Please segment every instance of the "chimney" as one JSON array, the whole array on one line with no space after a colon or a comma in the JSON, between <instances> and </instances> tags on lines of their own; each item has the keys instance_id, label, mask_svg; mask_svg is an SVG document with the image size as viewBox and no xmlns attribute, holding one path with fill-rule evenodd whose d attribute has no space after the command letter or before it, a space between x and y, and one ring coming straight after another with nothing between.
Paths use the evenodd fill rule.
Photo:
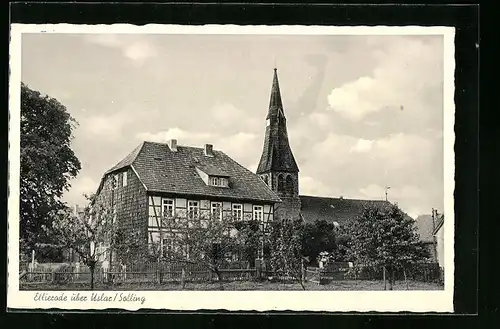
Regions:
<instances>
[{"instance_id":1,"label":"chimney","mask_svg":"<svg viewBox=\"0 0 500 329\"><path fill-rule=\"evenodd\" d=\"M214 156L213 151L213 145L211 144L205 144L204 149L204 155L209 157L213 157Z\"/></svg>"},{"instance_id":2,"label":"chimney","mask_svg":"<svg viewBox=\"0 0 500 329\"><path fill-rule=\"evenodd\" d=\"M175 139L171 139L168 143L168 145L171 151L173 152L177 152L177 140Z\"/></svg>"}]
</instances>

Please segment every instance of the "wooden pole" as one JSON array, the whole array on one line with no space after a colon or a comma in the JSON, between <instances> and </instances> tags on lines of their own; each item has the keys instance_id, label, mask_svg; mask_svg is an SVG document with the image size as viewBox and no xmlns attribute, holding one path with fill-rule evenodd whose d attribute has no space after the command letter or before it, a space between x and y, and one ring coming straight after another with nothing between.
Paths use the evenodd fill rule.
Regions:
<instances>
[{"instance_id":1,"label":"wooden pole","mask_svg":"<svg viewBox=\"0 0 500 329\"><path fill-rule=\"evenodd\" d=\"M305 272L304 259L305 258L301 257L301 281L303 285L305 281Z\"/></svg>"},{"instance_id":2,"label":"wooden pole","mask_svg":"<svg viewBox=\"0 0 500 329\"><path fill-rule=\"evenodd\" d=\"M183 267L181 270L181 283L183 290L185 286L185 270Z\"/></svg>"},{"instance_id":3,"label":"wooden pole","mask_svg":"<svg viewBox=\"0 0 500 329\"><path fill-rule=\"evenodd\" d=\"M407 280L406 271L404 267L403 270L404 278L406 286L406 290L409 290L408 282Z\"/></svg>"},{"instance_id":4,"label":"wooden pole","mask_svg":"<svg viewBox=\"0 0 500 329\"><path fill-rule=\"evenodd\" d=\"M384 286L384 290L387 290L386 273L386 269L384 265L383 267L383 278Z\"/></svg>"}]
</instances>

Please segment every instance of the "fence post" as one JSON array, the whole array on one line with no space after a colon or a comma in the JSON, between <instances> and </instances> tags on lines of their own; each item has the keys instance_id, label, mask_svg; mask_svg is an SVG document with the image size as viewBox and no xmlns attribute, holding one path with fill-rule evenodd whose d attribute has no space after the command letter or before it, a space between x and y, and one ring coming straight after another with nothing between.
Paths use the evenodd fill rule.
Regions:
<instances>
[{"instance_id":1,"label":"fence post","mask_svg":"<svg viewBox=\"0 0 500 329\"><path fill-rule=\"evenodd\" d=\"M304 263L304 260L302 256L301 261L301 281L303 285L305 283L306 275Z\"/></svg>"},{"instance_id":2,"label":"fence post","mask_svg":"<svg viewBox=\"0 0 500 329\"><path fill-rule=\"evenodd\" d=\"M158 283L161 284L162 282L162 270L161 265L162 264L158 263L157 273L158 277Z\"/></svg>"},{"instance_id":3,"label":"fence post","mask_svg":"<svg viewBox=\"0 0 500 329\"><path fill-rule=\"evenodd\" d=\"M181 283L183 289L185 286L185 270L183 267L181 270Z\"/></svg>"},{"instance_id":4,"label":"fence post","mask_svg":"<svg viewBox=\"0 0 500 329\"><path fill-rule=\"evenodd\" d=\"M386 269L384 265L383 267L383 276L384 286L384 290L387 290L386 273Z\"/></svg>"},{"instance_id":5,"label":"fence post","mask_svg":"<svg viewBox=\"0 0 500 329\"><path fill-rule=\"evenodd\" d=\"M75 264L75 271L76 271L75 275L75 279L78 280L79 278L80 268L80 264L81 263L77 262Z\"/></svg>"},{"instance_id":6,"label":"fence post","mask_svg":"<svg viewBox=\"0 0 500 329\"><path fill-rule=\"evenodd\" d=\"M259 259L255 259L256 278L259 279L260 279L262 274L261 271L261 260Z\"/></svg>"}]
</instances>

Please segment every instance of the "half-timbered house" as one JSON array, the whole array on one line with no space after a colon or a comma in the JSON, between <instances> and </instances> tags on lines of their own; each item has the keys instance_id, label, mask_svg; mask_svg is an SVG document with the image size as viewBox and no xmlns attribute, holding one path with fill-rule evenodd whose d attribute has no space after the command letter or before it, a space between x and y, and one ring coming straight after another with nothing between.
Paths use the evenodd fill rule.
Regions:
<instances>
[{"instance_id":1,"label":"half-timbered house","mask_svg":"<svg viewBox=\"0 0 500 329\"><path fill-rule=\"evenodd\" d=\"M229 218L241 221L256 220L264 226L273 220L275 205L281 202L279 197L256 175L219 150L214 150L212 145L207 144L202 148L177 145L177 140L172 140L167 143L143 142L121 161L105 173L97 193L97 202L108 202L115 215L115 219L126 234L138 233L145 245L159 242L161 244L167 241L160 241L159 221L166 216L172 216L194 218Z\"/></svg>"}]
</instances>

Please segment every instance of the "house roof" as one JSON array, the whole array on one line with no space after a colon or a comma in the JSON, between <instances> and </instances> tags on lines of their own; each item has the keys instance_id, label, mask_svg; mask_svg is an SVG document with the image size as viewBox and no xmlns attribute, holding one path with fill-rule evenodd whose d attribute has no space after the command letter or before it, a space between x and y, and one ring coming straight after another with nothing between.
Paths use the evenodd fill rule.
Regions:
<instances>
[{"instance_id":1,"label":"house roof","mask_svg":"<svg viewBox=\"0 0 500 329\"><path fill-rule=\"evenodd\" d=\"M148 191L156 192L206 196L269 202L281 202L278 196L256 175L236 162L223 152L216 150L212 151L214 156L205 156L203 148L183 146L178 146L176 151L171 151L167 144L144 141L122 160L110 169L107 174L131 165ZM206 185L196 171L196 167L210 171L215 175L229 176L229 188Z\"/></svg>"},{"instance_id":2,"label":"house roof","mask_svg":"<svg viewBox=\"0 0 500 329\"><path fill-rule=\"evenodd\" d=\"M355 218L360 215L365 205L372 205L379 206L388 205L389 202L382 200L363 200L357 199L335 198L326 197L306 196L300 195L302 216L306 222L313 222L317 220L325 220L328 222L336 222L341 223Z\"/></svg>"},{"instance_id":3,"label":"house roof","mask_svg":"<svg viewBox=\"0 0 500 329\"><path fill-rule=\"evenodd\" d=\"M434 242L434 237L433 239L434 231L434 226L433 219L431 215L421 215L417 217L415 221L417 232L419 234L421 242Z\"/></svg>"},{"instance_id":4,"label":"house roof","mask_svg":"<svg viewBox=\"0 0 500 329\"><path fill-rule=\"evenodd\" d=\"M230 176L226 171L224 171L217 167L211 164L205 164L201 165L196 165L196 167L205 173L211 176L227 177L231 177Z\"/></svg>"}]
</instances>

